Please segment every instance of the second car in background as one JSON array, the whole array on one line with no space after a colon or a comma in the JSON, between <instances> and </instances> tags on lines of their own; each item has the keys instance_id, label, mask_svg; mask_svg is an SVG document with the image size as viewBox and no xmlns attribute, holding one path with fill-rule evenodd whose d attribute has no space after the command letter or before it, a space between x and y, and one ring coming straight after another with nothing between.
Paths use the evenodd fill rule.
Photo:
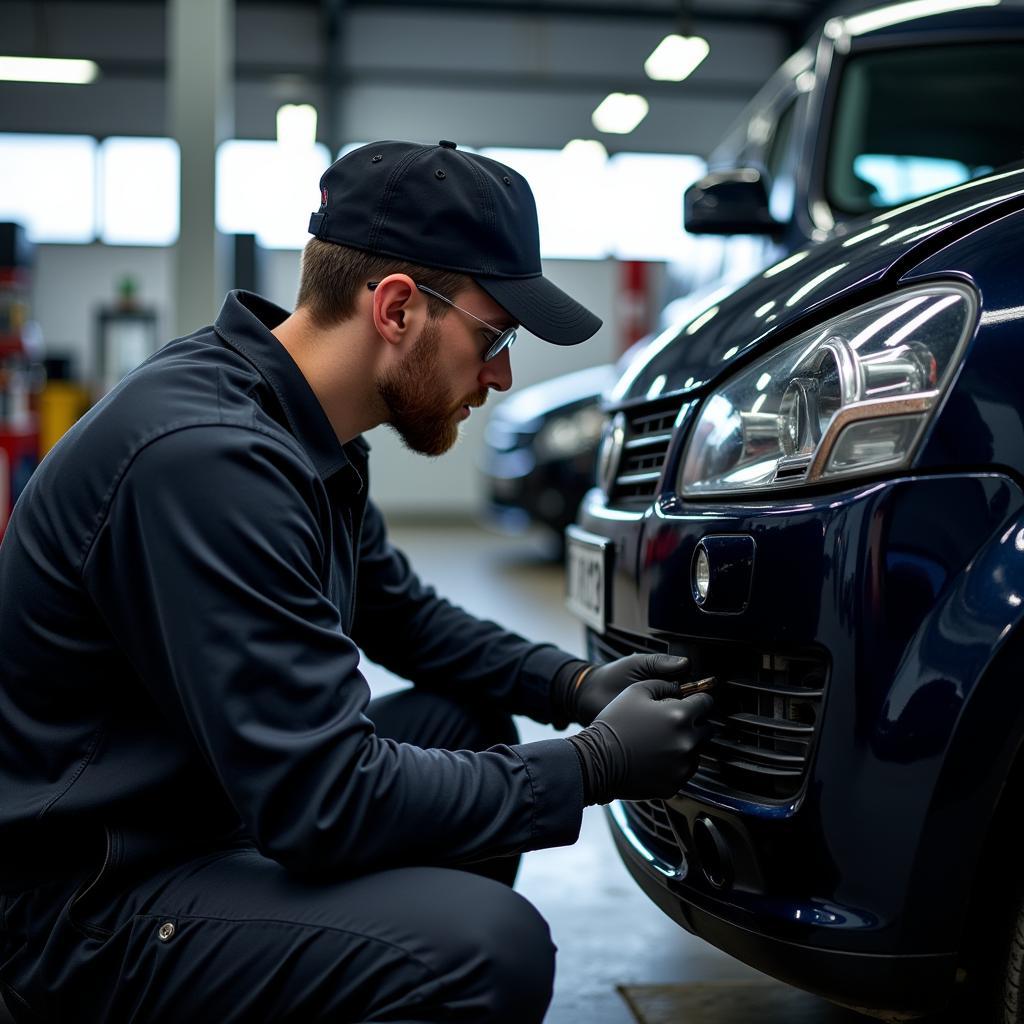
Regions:
<instances>
[{"instance_id":1,"label":"second car in background","mask_svg":"<svg viewBox=\"0 0 1024 1024\"><path fill-rule=\"evenodd\" d=\"M619 378L619 369L608 364L572 373L526 388L497 404L487 424L486 443L481 470L487 483L487 516L494 523L511 532L525 530L533 521L549 528L552 540L560 547L565 527L574 521L579 502L594 480L595 455L602 428L601 396Z\"/></svg>"}]
</instances>

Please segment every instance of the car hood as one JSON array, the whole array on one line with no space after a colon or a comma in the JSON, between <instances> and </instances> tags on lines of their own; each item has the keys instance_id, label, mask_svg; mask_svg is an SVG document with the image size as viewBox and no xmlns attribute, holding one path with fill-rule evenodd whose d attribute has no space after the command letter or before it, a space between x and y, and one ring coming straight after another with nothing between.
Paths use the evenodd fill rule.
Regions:
<instances>
[{"instance_id":1,"label":"car hood","mask_svg":"<svg viewBox=\"0 0 1024 1024\"><path fill-rule=\"evenodd\" d=\"M1004 172L980 178L865 219L843 225L827 240L798 250L718 301L711 300L686 322L673 325L652 342L644 356L633 363L611 391L612 403L700 390L729 374L753 353L768 350L783 339L819 320L859 301L861 291L889 277L897 278L917 260L999 212L996 208L1024 196L1024 168L1018 166Z\"/></svg>"}]
</instances>

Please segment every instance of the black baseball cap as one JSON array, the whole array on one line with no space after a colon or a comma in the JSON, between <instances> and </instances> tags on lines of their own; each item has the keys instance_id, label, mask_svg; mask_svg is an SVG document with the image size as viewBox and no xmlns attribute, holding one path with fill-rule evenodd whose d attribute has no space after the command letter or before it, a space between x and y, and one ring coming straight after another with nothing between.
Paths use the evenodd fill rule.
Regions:
<instances>
[{"instance_id":1,"label":"black baseball cap","mask_svg":"<svg viewBox=\"0 0 1024 1024\"><path fill-rule=\"evenodd\" d=\"M530 186L522 175L497 161L457 149L456 143L444 140L435 146L396 141L375 142L346 154L330 166L320 178L321 207L310 219L309 232L322 240L382 255L468 275L528 331L547 341L564 346L586 341L601 327L601 320L542 275L536 206Z\"/></svg>"}]
</instances>

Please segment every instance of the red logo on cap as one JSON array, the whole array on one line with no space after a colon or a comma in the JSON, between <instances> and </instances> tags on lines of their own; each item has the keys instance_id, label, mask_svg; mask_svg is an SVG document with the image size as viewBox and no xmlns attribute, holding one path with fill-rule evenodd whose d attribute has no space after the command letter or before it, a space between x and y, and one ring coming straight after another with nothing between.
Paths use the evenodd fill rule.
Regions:
<instances>
[{"instance_id":1,"label":"red logo on cap","mask_svg":"<svg viewBox=\"0 0 1024 1024\"><path fill-rule=\"evenodd\" d=\"M328 192L326 187L322 185L321 190L321 208L326 207L328 200Z\"/></svg>"}]
</instances>

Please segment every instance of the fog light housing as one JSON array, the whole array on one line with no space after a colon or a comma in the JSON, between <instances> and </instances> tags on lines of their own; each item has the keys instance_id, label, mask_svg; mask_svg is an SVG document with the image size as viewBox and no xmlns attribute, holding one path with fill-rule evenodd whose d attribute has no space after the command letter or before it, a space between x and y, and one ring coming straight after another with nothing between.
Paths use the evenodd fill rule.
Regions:
<instances>
[{"instance_id":1,"label":"fog light housing","mask_svg":"<svg viewBox=\"0 0 1024 1024\"><path fill-rule=\"evenodd\" d=\"M695 602L702 612L718 614L738 614L744 611L750 598L755 551L754 539L748 535L722 534L704 536L696 546L691 563L691 590Z\"/></svg>"},{"instance_id":2,"label":"fog light housing","mask_svg":"<svg viewBox=\"0 0 1024 1024\"><path fill-rule=\"evenodd\" d=\"M702 543L696 548L691 571L693 596L698 605L703 605L707 599L710 588L711 571L707 552Z\"/></svg>"}]
</instances>

